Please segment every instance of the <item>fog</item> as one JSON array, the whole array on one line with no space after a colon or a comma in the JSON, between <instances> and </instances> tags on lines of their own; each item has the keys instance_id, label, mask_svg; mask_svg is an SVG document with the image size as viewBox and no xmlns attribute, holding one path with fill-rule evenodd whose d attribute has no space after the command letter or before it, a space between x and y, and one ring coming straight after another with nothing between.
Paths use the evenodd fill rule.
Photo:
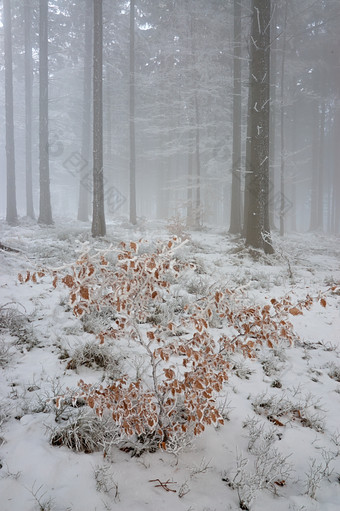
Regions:
<instances>
[{"instance_id":1,"label":"fog","mask_svg":"<svg viewBox=\"0 0 340 511\"><path fill-rule=\"evenodd\" d=\"M103 0L102 22L103 35L102 58L101 105L93 107L93 66L96 62L95 47L99 37L93 22L93 4L84 0L56 0L48 2L48 143L42 148L42 137L47 134L42 127L42 71L41 2L35 0L5 1L0 8L0 43L1 47L0 114L3 128L0 133L0 216L14 223L32 214L28 207L31 183L28 159L32 157L32 189L34 217L44 223L41 213L42 153L46 153L49 169L49 186L53 221L58 222L63 218L79 219L79 195L85 203L85 217L92 218L93 164L93 135L98 139L103 152L102 192L106 223L119 217L135 223L131 211L135 207L136 221L177 218L194 228L212 225L229 229L232 199L232 180L238 180L240 189L234 200L240 213L241 231L245 215L244 196L246 175L257 170L247 166L248 155L246 145L250 112L249 104L252 72L248 71L252 58L252 16L257 3L213 0L163 1L135 0L133 21L129 2ZM268 185L266 197L271 230L306 232L312 230L340 235L340 179L339 174L340 98L340 0L278 0L265 3L270 10L270 45L266 50L270 58ZM10 111L9 74L13 80L14 162L9 161ZM9 25L4 8L10 7L12 63L6 45L5 29ZM93 134L93 112L103 112L101 129ZM11 220L8 201L15 201L17 214ZM236 99L239 103L241 123L235 125ZM235 15L240 19L241 33L236 35ZM32 92L28 91L31 64ZM238 62L241 77L235 80ZM32 118L27 118L31 102ZM241 148L235 155L235 144Z\"/></svg>"}]
</instances>

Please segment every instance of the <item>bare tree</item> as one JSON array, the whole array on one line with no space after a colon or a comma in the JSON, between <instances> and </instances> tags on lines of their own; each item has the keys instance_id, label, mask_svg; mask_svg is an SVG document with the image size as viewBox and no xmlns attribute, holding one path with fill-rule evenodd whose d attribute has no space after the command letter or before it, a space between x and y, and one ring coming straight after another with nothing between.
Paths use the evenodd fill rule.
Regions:
<instances>
[{"instance_id":1,"label":"bare tree","mask_svg":"<svg viewBox=\"0 0 340 511\"><path fill-rule=\"evenodd\" d=\"M137 222L136 207L136 159L135 136L135 0L130 0L130 65L129 88L129 124L130 146L130 221L134 226Z\"/></svg>"},{"instance_id":2,"label":"bare tree","mask_svg":"<svg viewBox=\"0 0 340 511\"><path fill-rule=\"evenodd\" d=\"M53 224L51 205L50 187L49 164L48 123L48 2L45 0L40 0L39 13L39 161L40 183L40 209L38 222L44 224L49 225Z\"/></svg>"},{"instance_id":3,"label":"bare tree","mask_svg":"<svg viewBox=\"0 0 340 511\"><path fill-rule=\"evenodd\" d=\"M96 0L94 3L93 59L93 204L92 235L95 237L106 235L106 228L104 208L103 150L103 87L102 83L103 75L103 29L102 0Z\"/></svg>"},{"instance_id":4,"label":"bare tree","mask_svg":"<svg viewBox=\"0 0 340 511\"><path fill-rule=\"evenodd\" d=\"M32 169L32 90L33 82L32 49L31 27L32 23L32 11L31 0L25 0L24 10L25 14L25 139L26 161L26 212L27 216L33 219L35 218L33 202Z\"/></svg>"},{"instance_id":5,"label":"bare tree","mask_svg":"<svg viewBox=\"0 0 340 511\"><path fill-rule=\"evenodd\" d=\"M250 43L251 73L250 79L251 95L251 106L249 119L251 136L250 163L251 172L249 176L248 203L246 239L246 244L255 248L262 249L267 253L273 252L270 235L269 220L269 134L270 96L270 28L271 6L270 0L253 0L252 25Z\"/></svg>"},{"instance_id":6,"label":"bare tree","mask_svg":"<svg viewBox=\"0 0 340 511\"><path fill-rule=\"evenodd\" d=\"M91 66L92 54L93 6L93 0L86 0L85 13L85 42L84 65L83 90L83 105L82 128L82 157L87 164L81 171L80 176L79 191L78 220L83 221L88 221L89 211L89 179L88 170L90 166L90 150L91 128L91 88L92 90L91 81L92 73Z\"/></svg>"},{"instance_id":7,"label":"bare tree","mask_svg":"<svg viewBox=\"0 0 340 511\"><path fill-rule=\"evenodd\" d=\"M5 100L6 122L6 151L7 173L7 204L6 219L9 224L14 225L17 223L16 190L15 177L15 156L14 133L13 97L13 83L12 60L12 39L11 4L10 0L4 0L3 5L4 27L5 68Z\"/></svg>"},{"instance_id":8,"label":"bare tree","mask_svg":"<svg viewBox=\"0 0 340 511\"><path fill-rule=\"evenodd\" d=\"M242 105L241 90L241 5L240 0L234 0L234 28L233 41L234 45L233 66L234 81L233 90L233 145L232 168L231 212L229 233L236 234L241 233L241 175L240 171L241 163L241 109Z\"/></svg>"}]
</instances>

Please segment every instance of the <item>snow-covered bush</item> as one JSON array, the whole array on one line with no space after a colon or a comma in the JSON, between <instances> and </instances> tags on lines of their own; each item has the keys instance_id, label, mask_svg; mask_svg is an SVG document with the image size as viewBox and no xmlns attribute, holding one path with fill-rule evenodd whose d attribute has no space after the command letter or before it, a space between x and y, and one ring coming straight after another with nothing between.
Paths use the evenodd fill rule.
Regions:
<instances>
[{"instance_id":1,"label":"snow-covered bush","mask_svg":"<svg viewBox=\"0 0 340 511\"><path fill-rule=\"evenodd\" d=\"M69 301L75 315L80 318L97 311L111 311L111 325L104 321L103 330L97 333L98 343L102 345L109 340L124 354L125 365L120 376L108 384L94 385L79 380L79 391L72 399L83 399L98 417L110 417L118 429L121 440L129 439L136 444L152 449L159 446L176 450L187 442L182 439L201 433L209 425L223 424L223 418L216 403L231 370L230 354L237 352L248 358L255 358L261 345L271 349L276 345L291 345L296 337L288 316L302 314L302 309L310 307L314 300L309 296L295 306L288 296L280 300L272 299L269 304L262 306L249 305L241 290L217 289L211 288L206 295L195 301L181 302L176 285L182 274L195 270L193 265L175 257L175 252L185 244L174 238L166 243L160 243L151 251L135 242L122 243L117 251L112 248L94 253L86 252L71 266L66 274L61 270L42 271L19 276L20 282L35 281L47 273L52 274L54 288L60 280L69 290ZM137 380L131 373L131 360L139 355L146 361L144 371ZM224 328L223 335L212 328L216 316ZM61 406L67 395L62 395L56 402L57 407Z\"/></svg>"}]
</instances>

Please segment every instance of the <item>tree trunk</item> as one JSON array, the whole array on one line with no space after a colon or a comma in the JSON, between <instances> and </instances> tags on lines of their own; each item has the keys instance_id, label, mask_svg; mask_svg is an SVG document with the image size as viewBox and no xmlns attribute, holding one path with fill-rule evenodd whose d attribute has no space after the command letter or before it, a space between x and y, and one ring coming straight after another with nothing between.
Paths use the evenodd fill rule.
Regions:
<instances>
[{"instance_id":1,"label":"tree trunk","mask_svg":"<svg viewBox=\"0 0 340 511\"><path fill-rule=\"evenodd\" d=\"M241 4L239 0L234 0L234 45L233 68L234 79L233 92L233 145L232 168L231 212L230 217L230 225L229 232L232 234L237 234L241 232L241 143L241 113L242 109L241 86Z\"/></svg>"},{"instance_id":2,"label":"tree trunk","mask_svg":"<svg viewBox=\"0 0 340 511\"><path fill-rule=\"evenodd\" d=\"M136 163L135 130L135 0L130 0L130 65L129 88L129 123L130 145L130 220L131 224L136 225L137 221L136 204Z\"/></svg>"},{"instance_id":3,"label":"tree trunk","mask_svg":"<svg viewBox=\"0 0 340 511\"><path fill-rule=\"evenodd\" d=\"M334 153L333 166L333 171L332 188L333 192L332 209L332 233L336 234L340 234L340 172L339 168L340 156L340 146L339 142L340 138L340 108L339 106L335 108L333 130L333 149Z\"/></svg>"},{"instance_id":4,"label":"tree trunk","mask_svg":"<svg viewBox=\"0 0 340 511\"><path fill-rule=\"evenodd\" d=\"M251 84L251 109L249 122L251 123L251 140L250 163L251 169L248 202L248 215L246 239L246 244L258 249L262 249L267 253L272 253L273 249L271 241L269 225L269 127L270 99L270 0L253 0L253 8L251 42Z\"/></svg>"},{"instance_id":5,"label":"tree trunk","mask_svg":"<svg viewBox=\"0 0 340 511\"><path fill-rule=\"evenodd\" d=\"M311 194L310 224L310 231L314 231L317 230L318 224L318 220L317 216L318 212L318 165L319 143L319 105L316 100L312 106L312 113L313 111L312 120L312 171Z\"/></svg>"},{"instance_id":6,"label":"tree trunk","mask_svg":"<svg viewBox=\"0 0 340 511\"><path fill-rule=\"evenodd\" d=\"M196 183L195 206L194 211L195 223L195 227L198 229L201 225L201 168L200 145L200 124L199 107L198 102L197 91L195 91L195 95L194 99L195 103L195 149L196 171Z\"/></svg>"},{"instance_id":7,"label":"tree trunk","mask_svg":"<svg viewBox=\"0 0 340 511\"><path fill-rule=\"evenodd\" d=\"M82 143L81 156L86 163L80 171L78 214L78 221L88 221L89 217L89 205L90 175L89 171L91 167L90 157L91 153L90 149L91 145L91 94L92 86L91 81L92 77L91 60L92 62L93 28L93 0L86 0L85 15L85 43L84 66L83 89L83 101L82 124Z\"/></svg>"},{"instance_id":8,"label":"tree trunk","mask_svg":"<svg viewBox=\"0 0 340 511\"><path fill-rule=\"evenodd\" d=\"M50 190L49 161L48 121L48 2L45 0L40 0L39 15L39 106L39 162L40 184L40 208L38 222L42 224L49 225L53 224L52 216Z\"/></svg>"},{"instance_id":9,"label":"tree trunk","mask_svg":"<svg viewBox=\"0 0 340 511\"><path fill-rule=\"evenodd\" d=\"M15 175L15 156L14 133L13 97L13 84L12 61L12 36L11 7L10 0L4 0L3 5L4 27L4 39L5 61L5 100L6 122L6 153L7 175L7 198L6 221L11 225L17 224L16 190Z\"/></svg>"},{"instance_id":10,"label":"tree trunk","mask_svg":"<svg viewBox=\"0 0 340 511\"><path fill-rule=\"evenodd\" d=\"M35 218L33 202L32 168L32 107L33 97L32 93L33 81L32 51L31 28L32 21L31 0L25 0L24 13L25 11L25 141L26 163L26 215L33 219Z\"/></svg>"},{"instance_id":11,"label":"tree trunk","mask_svg":"<svg viewBox=\"0 0 340 511\"><path fill-rule=\"evenodd\" d=\"M271 25L271 38L272 40L270 52L270 73L271 79L270 92L271 96L270 121L270 127L269 168L269 218L270 228L274 230L276 229L275 222L275 185L276 163L276 134L277 130L276 121L276 113L277 107L276 103L277 89L278 86L277 81L277 62L278 64L277 53L278 46L277 13L278 7L274 4Z\"/></svg>"},{"instance_id":12,"label":"tree trunk","mask_svg":"<svg viewBox=\"0 0 340 511\"><path fill-rule=\"evenodd\" d=\"M103 152L103 87L102 80L103 72L102 67L103 45L103 30L102 7L102 0L96 0L94 3L94 30L93 37L94 41L93 50L93 207L92 230L92 237L104 236L106 232L104 205Z\"/></svg>"},{"instance_id":13,"label":"tree trunk","mask_svg":"<svg viewBox=\"0 0 340 511\"><path fill-rule=\"evenodd\" d=\"M252 101L252 89L251 85L252 71L252 62L250 58L249 65L249 74L248 93L247 116L246 115L247 122L246 145L245 170L244 198L244 219L242 232L242 236L246 238L248 226L249 204L249 200L251 181L251 125L250 118L251 120Z\"/></svg>"},{"instance_id":14,"label":"tree trunk","mask_svg":"<svg viewBox=\"0 0 340 511\"><path fill-rule=\"evenodd\" d=\"M280 221L280 236L284 236L285 228L284 218L285 212L285 160L286 156L285 151L285 122L284 94L285 78L285 70L286 36L287 23L288 5L288 0L286 0L285 6L285 10L283 28L283 42L282 49L281 72L281 87L280 110L280 134L281 144L280 167L280 211L279 215Z\"/></svg>"},{"instance_id":15,"label":"tree trunk","mask_svg":"<svg viewBox=\"0 0 340 511\"><path fill-rule=\"evenodd\" d=\"M319 150L318 173L318 196L317 223L317 229L323 233L324 227L324 221L323 217L324 209L324 157L325 148L324 150L325 142L325 102L323 101L321 105L320 125L319 132Z\"/></svg>"}]
</instances>

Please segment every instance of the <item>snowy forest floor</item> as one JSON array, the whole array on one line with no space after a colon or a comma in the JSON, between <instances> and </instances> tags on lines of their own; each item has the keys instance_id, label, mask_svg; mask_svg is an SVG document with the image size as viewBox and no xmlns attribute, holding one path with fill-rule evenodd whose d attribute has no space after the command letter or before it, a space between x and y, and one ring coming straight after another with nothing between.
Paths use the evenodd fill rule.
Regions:
<instances>
[{"instance_id":1,"label":"snowy forest floor","mask_svg":"<svg viewBox=\"0 0 340 511\"><path fill-rule=\"evenodd\" d=\"M134 229L122 221L109 224L107 237L99 241L91 239L89 225L63 221L50 228L42 228L29 222L10 228L4 223L0 223L0 242L21 252L0 252L0 511L94 511L111 510L134 511L223 511L243 509L254 511L338 511L340 507L340 239L313 234L290 235L282 240L274 235L276 253L269 257L259 255L255 261L238 238L216 229L190 233L190 238L179 254L182 260L194 263L196 269L179 284L193 300L198 299L212 286L243 289L248 303L261 304L288 294L296 301L322 293L327 303L325 308L317 301L301 315L290 317L297 336L293 347L258 348L256 359L245 359L236 352L232 357L232 371L220 397L225 423L217 428L213 426L189 440L177 454L161 450L143 453L137 458L114 445L106 457L100 452L74 452L65 446L53 446L50 441L54 431L68 422L67 410L57 411L54 406L54 399L68 388L75 388L78 381L102 382L114 368L114 362L105 346L108 363L103 369L93 361L87 362L84 346L96 351L98 342L83 320L74 316L69 306L67 290L59 286L55 291L49 277L35 283L20 284L16 275L42 267L54 268L71 264L77 257L84 243L100 249L126 241L146 239L152 243L172 237L165 224L148 222ZM136 358L130 361L137 373L144 361ZM97 431L89 429L86 434L95 436ZM84 409L75 411L84 417Z\"/></svg>"}]
</instances>

